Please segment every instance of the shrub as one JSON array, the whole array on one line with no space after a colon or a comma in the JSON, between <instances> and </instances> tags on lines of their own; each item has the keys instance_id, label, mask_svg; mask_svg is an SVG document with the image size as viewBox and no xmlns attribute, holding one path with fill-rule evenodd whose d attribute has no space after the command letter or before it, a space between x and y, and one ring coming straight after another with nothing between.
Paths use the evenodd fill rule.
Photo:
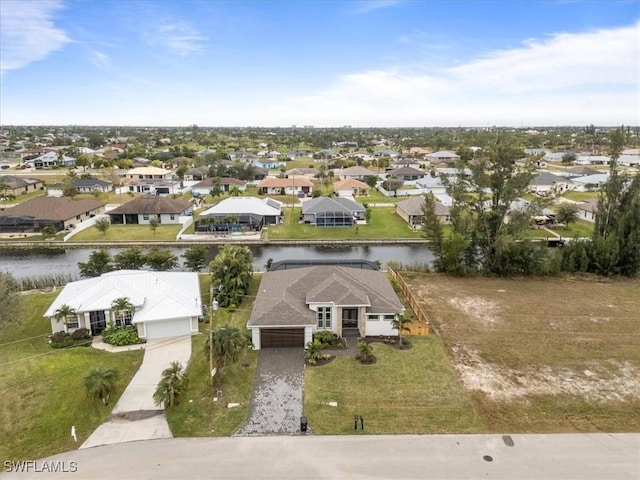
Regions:
<instances>
[{"instance_id":1,"label":"shrub","mask_svg":"<svg viewBox=\"0 0 640 480\"><path fill-rule=\"evenodd\" d=\"M315 333L313 338L315 342L319 342L322 348L335 346L337 343L337 337L334 333L330 331L325 330L321 331Z\"/></svg>"},{"instance_id":2,"label":"shrub","mask_svg":"<svg viewBox=\"0 0 640 480\"><path fill-rule=\"evenodd\" d=\"M72 334L62 331L54 333L50 338L50 344L52 348L60 349L63 348L71 348L79 346L89 346L92 342L91 335L88 334L88 330L83 328L77 330ZM85 331L78 334L76 339L76 331ZM83 333L87 331L87 334Z\"/></svg>"},{"instance_id":3,"label":"shrub","mask_svg":"<svg viewBox=\"0 0 640 480\"><path fill-rule=\"evenodd\" d=\"M83 340L90 339L91 335L89 329L85 328L78 328L80 329L75 330L71 335L74 340Z\"/></svg>"},{"instance_id":4,"label":"shrub","mask_svg":"<svg viewBox=\"0 0 640 480\"><path fill-rule=\"evenodd\" d=\"M116 346L120 346L133 345L142 343L138 335L137 329L130 325L119 327L112 324L103 331L103 342Z\"/></svg>"}]
</instances>

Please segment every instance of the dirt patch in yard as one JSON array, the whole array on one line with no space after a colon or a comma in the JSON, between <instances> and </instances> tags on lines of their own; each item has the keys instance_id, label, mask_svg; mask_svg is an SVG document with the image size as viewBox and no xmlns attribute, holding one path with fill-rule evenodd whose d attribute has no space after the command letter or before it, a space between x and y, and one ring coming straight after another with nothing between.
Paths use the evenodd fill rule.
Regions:
<instances>
[{"instance_id":1,"label":"dirt patch in yard","mask_svg":"<svg viewBox=\"0 0 640 480\"><path fill-rule=\"evenodd\" d=\"M640 307L640 279L599 281L590 277L500 279L496 278L454 278L440 275L407 273L403 275L428 317L433 334L438 336L462 385L485 415L488 424L505 428L537 429L540 424L546 425L541 431L571 431L571 424L566 429L556 426L578 415L590 419L586 424L611 431L637 431L640 427L637 413L640 409L640 323L637 318ZM511 415L509 422L501 420Z\"/></svg>"}]
</instances>

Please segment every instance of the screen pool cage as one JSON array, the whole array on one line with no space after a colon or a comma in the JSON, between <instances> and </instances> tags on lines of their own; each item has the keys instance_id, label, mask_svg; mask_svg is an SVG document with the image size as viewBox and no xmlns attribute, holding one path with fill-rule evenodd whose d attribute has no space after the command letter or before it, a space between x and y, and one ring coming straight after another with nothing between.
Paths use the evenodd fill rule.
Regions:
<instances>
[{"instance_id":1,"label":"screen pool cage","mask_svg":"<svg viewBox=\"0 0 640 480\"><path fill-rule=\"evenodd\" d=\"M321 227L339 227L352 226L354 222L353 214L342 211L327 211L316 214L316 226Z\"/></svg>"}]
</instances>

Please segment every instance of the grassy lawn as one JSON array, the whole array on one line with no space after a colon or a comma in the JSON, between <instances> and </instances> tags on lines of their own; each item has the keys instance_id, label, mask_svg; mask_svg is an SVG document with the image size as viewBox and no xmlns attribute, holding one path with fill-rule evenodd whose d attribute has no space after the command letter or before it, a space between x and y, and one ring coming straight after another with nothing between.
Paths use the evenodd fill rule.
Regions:
<instances>
[{"instance_id":1,"label":"grassy lawn","mask_svg":"<svg viewBox=\"0 0 640 480\"><path fill-rule=\"evenodd\" d=\"M395 238L421 238L421 232L414 231L395 213L393 208L386 207L382 208L373 208L370 223L366 225L360 225L349 227L316 227L312 225L299 223L300 208L286 209L284 220L282 224L275 226L270 226L268 231L269 239L372 239Z\"/></svg>"},{"instance_id":2,"label":"grassy lawn","mask_svg":"<svg viewBox=\"0 0 640 480\"><path fill-rule=\"evenodd\" d=\"M246 358L239 363L225 368L222 385L214 387L210 385L208 357L204 355L203 350L209 330L209 323L201 323L201 335L192 338L192 356L187 370L190 382L181 404L167 412L167 418L174 437L228 436L235 432L246 421L257 363L257 352L248 349ZM213 326L224 325L238 326L243 332L251 311L251 299L257 292L261 277L260 273L254 275L248 296L236 311L232 312L221 307L214 315ZM210 283L210 275L200 275L203 303L210 303L209 287ZM227 403L240 403L239 407L228 409ZM217 402L212 401L221 387L222 393ZM247 367L241 366L246 361Z\"/></svg>"},{"instance_id":3,"label":"grassy lawn","mask_svg":"<svg viewBox=\"0 0 640 480\"><path fill-rule=\"evenodd\" d=\"M68 242L79 242L102 241L112 242L125 241L171 241L175 240L182 225L172 225L159 225L154 233L148 225L111 225L106 234L102 234L96 227L90 227L78 233L70 238Z\"/></svg>"},{"instance_id":4,"label":"grassy lawn","mask_svg":"<svg viewBox=\"0 0 640 480\"><path fill-rule=\"evenodd\" d=\"M562 195L562 197L573 201L580 202L587 200L598 200L598 192L586 192L572 191L568 191Z\"/></svg>"},{"instance_id":5,"label":"grassy lawn","mask_svg":"<svg viewBox=\"0 0 640 480\"><path fill-rule=\"evenodd\" d=\"M362 204L369 203L396 203L400 201L404 200L411 197L402 196L400 197L388 197L384 195L374 188L369 188L369 196L358 197L357 201Z\"/></svg>"},{"instance_id":6,"label":"grassy lawn","mask_svg":"<svg viewBox=\"0 0 640 480\"><path fill-rule=\"evenodd\" d=\"M314 432L321 434L378 434L475 433L483 430L482 420L475 413L471 400L461 387L436 336L424 337L406 337L413 343L411 349L401 351L382 343L374 343L373 349L378 361L373 365L362 365L352 357L338 357L328 364L318 367L310 367L305 370L304 411ZM353 414L363 415L365 429L354 431ZM327 402L338 402L338 407L327 406Z\"/></svg>"},{"instance_id":7,"label":"grassy lawn","mask_svg":"<svg viewBox=\"0 0 640 480\"><path fill-rule=\"evenodd\" d=\"M432 331L439 336L462 384L468 392L487 432L640 432L640 342L640 325L637 320L637 312L640 307L640 279L614 280L581 277L501 279L497 278L455 278L433 274L405 273L404 277L431 321Z\"/></svg>"},{"instance_id":8,"label":"grassy lawn","mask_svg":"<svg viewBox=\"0 0 640 480\"><path fill-rule=\"evenodd\" d=\"M593 232L594 225L586 222L578 221L579 222L572 223L567 227L556 227L551 230L563 238L576 238L591 237ZM536 238L554 238L556 237L546 230L530 228L524 232L525 238L533 239Z\"/></svg>"},{"instance_id":9,"label":"grassy lawn","mask_svg":"<svg viewBox=\"0 0 640 480\"><path fill-rule=\"evenodd\" d=\"M41 316L58 293L43 294L37 293L24 296L23 309L28 316L20 326L8 326L0 329L0 390L1 394L0 411L0 458L7 460L32 459L48 456L77 448L106 418L140 365L143 351L126 352L113 354L85 347L61 350L51 349L46 338L50 331L50 322ZM108 406L86 398L82 379L90 368L101 365L116 368L120 374L117 393ZM76 426L78 443L74 442L70 434L72 424Z\"/></svg>"}]
</instances>

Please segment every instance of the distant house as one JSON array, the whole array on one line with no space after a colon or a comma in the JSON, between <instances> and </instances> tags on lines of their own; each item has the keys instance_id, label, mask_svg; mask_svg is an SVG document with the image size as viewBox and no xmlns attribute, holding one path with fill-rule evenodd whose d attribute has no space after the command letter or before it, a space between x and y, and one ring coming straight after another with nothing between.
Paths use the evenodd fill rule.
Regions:
<instances>
[{"instance_id":1,"label":"distant house","mask_svg":"<svg viewBox=\"0 0 640 480\"><path fill-rule=\"evenodd\" d=\"M450 166L460 160L460 156L454 152L445 150L447 151L439 151L431 153L425 155L425 159L433 166L439 166L441 165L446 166Z\"/></svg>"},{"instance_id":2,"label":"distant house","mask_svg":"<svg viewBox=\"0 0 640 480\"><path fill-rule=\"evenodd\" d=\"M595 222L595 216L596 214L598 201L595 199L589 199L591 200L586 200L577 204L578 208L578 218L590 222Z\"/></svg>"},{"instance_id":3,"label":"distant house","mask_svg":"<svg viewBox=\"0 0 640 480\"><path fill-rule=\"evenodd\" d=\"M219 185L221 192L227 193L235 186L240 192L244 192L246 189L246 181L229 177L218 177L214 178L208 178L196 184L191 187L192 192L201 195L208 195L212 188L216 183Z\"/></svg>"},{"instance_id":4,"label":"distant house","mask_svg":"<svg viewBox=\"0 0 640 480\"><path fill-rule=\"evenodd\" d=\"M195 181L202 181L206 179L208 174L209 168L208 166L200 166L189 170L185 173L183 178L185 182L190 181L188 182Z\"/></svg>"},{"instance_id":5,"label":"distant house","mask_svg":"<svg viewBox=\"0 0 640 480\"><path fill-rule=\"evenodd\" d=\"M359 220L364 220L365 216L365 207L358 203L348 198L317 197L306 201L302 204L301 220L305 223L313 224L318 227L328 227L351 226Z\"/></svg>"},{"instance_id":6,"label":"distant house","mask_svg":"<svg viewBox=\"0 0 640 480\"><path fill-rule=\"evenodd\" d=\"M600 190L609 179L609 173L596 173L598 174L587 175L579 177L572 178L571 180L575 186L575 189L579 191L591 191Z\"/></svg>"},{"instance_id":7,"label":"distant house","mask_svg":"<svg viewBox=\"0 0 640 480\"><path fill-rule=\"evenodd\" d=\"M566 169L565 171L567 177L579 177L588 175L592 175L601 173L600 171L588 166L582 165L580 166L574 166Z\"/></svg>"},{"instance_id":8,"label":"distant house","mask_svg":"<svg viewBox=\"0 0 640 480\"><path fill-rule=\"evenodd\" d=\"M65 155L59 158L58 152L53 151L49 151L49 152L34 158L28 161L27 163L32 164L36 168L48 168L56 166L65 167L74 167L76 163L76 159Z\"/></svg>"},{"instance_id":9,"label":"distant house","mask_svg":"<svg viewBox=\"0 0 640 480\"><path fill-rule=\"evenodd\" d=\"M353 178L359 180L363 180L371 176L376 175L371 171L364 167L360 166L351 166L353 167L346 168L339 172L340 179Z\"/></svg>"},{"instance_id":10,"label":"distant house","mask_svg":"<svg viewBox=\"0 0 640 480\"><path fill-rule=\"evenodd\" d=\"M270 198L261 199L254 197L231 197L221 201L216 205L201 213L196 224L196 233L205 233L216 230L226 230L230 228L226 222L230 218L234 218L234 225L243 230L251 230L258 231L262 229L264 225L281 223L283 215L283 203Z\"/></svg>"},{"instance_id":11,"label":"distant house","mask_svg":"<svg viewBox=\"0 0 640 480\"><path fill-rule=\"evenodd\" d=\"M251 161L251 164L257 167L269 170L270 169L276 169L285 163L271 158L268 159L256 160Z\"/></svg>"},{"instance_id":12,"label":"distant house","mask_svg":"<svg viewBox=\"0 0 640 480\"><path fill-rule=\"evenodd\" d=\"M6 197L12 195L16 197L21 195L40 190L42 189L44 185L42 181L38 179L28 178L11 175L0 175L0 197Z\"/></svg>"},{"instance_id":13,"label":"distant house","mask_svg":"<svg viewBox=\"0 0 640 480\"><path fill-rule=\"evenodd\" d=\"M338 195L340 197L349 197L368 196L370 188L368 184L353 178L347 178L333 183L334 190Z\"/></svg>"},{"instance_id":14,"label":"distant house","mask_svg":"<svg viewBox=\"0 0 640 480\"><path fill-rule=\"evenodd\" d=\"M52 226L58 231L74 228L79 223L103 212L105 203L93 198L80 199L45 197L36 197L0 212L0 232L39 232L44 226Z\"/></svg>"},{"instance_id":15,"label":"distant house","mask_svg":"<svg viewBox=\"0 0 640 480\"><path fill-rule=\"evenodd\" d=\"M290 177L294 176L299 177L303 176L311 180L316 177L320 175L321 171L316 168L312 167L310 168L295 168L285 171L285 176Z\"/></svg>"},{"instance_id":16,"label":"distant house","mask_svg":"<svg viewBox=\"0 0 640 480\"><path fill-rule=\"evenodd\" d=\"M351 331L362 337L397 336L398 332L392 328L392 321L405 310L384 272L358 268L335 266L310 266L299 268L271 271L263 274L247 326L252 332L252 343L256 349L279 347L303 347L312 340L313 334L319 331L328 331L342 337Z\"/></svg>"},{"instance_id":17,"label":"distant house","mask_svg":"<svg viewBox=\"0 0 640 480\"><path fill-rule=\"evenodd\" d=\"M560 194L575 187L572 180L566 179L560 176L545 172L535 175L531 180L528 187L530 192L543 196L554 194Z\"/></svg>"},{"instance_id":18,"label":"distant house","mask_svg":"<svg viewBox=\"0 0 640 480\"><path fill-rule=\"evenodd\" d=\"M640 154L623 154L618 157L617 162L618 165L628 167L640 167Z\"/></svg>"},{"instance_id":19,"label":"distant house","mask_svg":"<svg viewBox=\"0 0 640 480\"><path fill-rule=\"evenodd\" d=\"M290 160L295 160L301 158L310 158L311 156L310 152L302 150L293 150L295 151L291 151L286 154L286 158Z\"/></svg>"},{"instance_id":20,"label":"distant house","mask_svg":"<svg viewBox=\"0 0 640 480\"><path fill-rule=\"evenodd\" d=\"M337 152L331 149L322 149L320 150L314 154L314 158L319 159L334 159L340 157L341 155Z\"/></svg>"},{"instance_id":21,"label":"distant house","mask_svg":"<svg viewBox=\"0 0 640 480\"><path fill-rule=\"evenodd\" d=\"M160 224L179 224L181 216L193 215L194 205L187 201L157 196L143 196L130 201L115 209L108 212L111 223L120 225L127 224L149 224L152 218L158 220Z\"/></svg>"},{"instance_id":22,"label":"distant house","mask_svg":"<svg viewBox=\"0 0 640 480\"><path fill-rule=\"evenodd\" d=\"M88 193L97 192L104 193L109 192L113 190L113 183L111 182L94 178L80 178L72 181L79 193Z\"/></svg>"},{"instance_id":23,"label":"distant house","mask_svg":"<svg viewBox=\"0 0 640 480\"><path fill-rule=\"evenodd\" d=\"M416 181L416 187L427 191L435 194L438 193L446 193L446 187L443 182L441 176L437 176L425 175L424 177Z\"/></svg>"},{"instance_id":24,"label":"distant house","mask_svg":"<svg viewBox=\"0 0 640 480\"><path fill-rule=\"evenodd\" d=\"M71 333L79 328L87 328L93 336L100 335L111 321L117 326L134 325L139 336L148 340L160 338L188 335L197 335L199 330L199 320L203 313L199 282L197 273L189 272L156 272L133 270L120 270L107 273L97 277L67 283L43 315L50 319L52 332L65 331ZM125 298L134 306L130 311L116 312L113 308L113 302L121 298ZM67 305L77 313L74 317L66 319L66 323L61 319L56 317L56 313L63 305Z\"/></svg>"},{"instance_id":25,"label":"distant house","mask_svg":"<svg viewBox=\"0 0 640 480\"><path fill-rule=\"evenodd\" d=\"M425 171L410 167L404 167L396 169L385 172L389 175L393 175L400 179L404 181L412 181L424 178L426 174Z\"/></svg>"},{"instance_id":26,"label":"distant house","mask_svg":"<svg viewBox=\"0 0 640 480\"><path fill-rule=\"evenodd\" d=\"M165 169L151 166L130 169L125 173L123 182L128 190L132 192L148 194L163 195L176 194L181 192L180 183L175 177L174 173Z\"/></svg>"},{"instance_id":27,"label":"distant house","mask_svg":"<svg viewBox=\"0 0 640 480\"><path fill-rule=\"evenodd\" d=\"M580 165L608 165L611 161L610 157L602 155L578 155L577 160L576 158L575 164Z\"/></svg>"},{"instance_id":28,"label":"distant house","mask_svg":"<svg viewBox=\"0 0 640 480\"><path fill-rule=\"evenodd\" d=\"M303 195L301 196L311 195L313 190L313 183L308 179L304 177L297 177L293 176L288 178L266 178L260 181L257 185L258 190L260 194L283 195Z\"/></svg>"},{"instance_id":29,"label":"distant house","mask_svg":"<svg viewBox=\"0 0 640 480\"><path fill-rule=\"evenodd\" d=\"M259 167L254 166L253 169L253 180L255 181L259 181L264 179L268 176L268 172L266 169Z\"/></svg>"},{"instance_id":30,"label":"distant house","mask_svg":"<svg viewBox=\"0 0 640 480\"><path fill-rule=\"evenodd\" d=\"M423 196L417 196L398 202L396 205L396 213L414 229L421 228L424 217L423 205L425 200ZM450 223L450 217L449 208L441 203L436 202L435 207L435 211L436 215L442 224L446 224Z\"/></svg>"},{"instance_id":31,"label":"distant house","mask_svg":"<svg viewBox=\"0 0 640 480\"><path fill-rule=\"evenodd\" d=\"M393 158L399 157L400 153L394 150L387 149L383 149L381 150L377 150L373 152L374 157L389 157L393 159Z\"/></svg>"}]
</instances>

